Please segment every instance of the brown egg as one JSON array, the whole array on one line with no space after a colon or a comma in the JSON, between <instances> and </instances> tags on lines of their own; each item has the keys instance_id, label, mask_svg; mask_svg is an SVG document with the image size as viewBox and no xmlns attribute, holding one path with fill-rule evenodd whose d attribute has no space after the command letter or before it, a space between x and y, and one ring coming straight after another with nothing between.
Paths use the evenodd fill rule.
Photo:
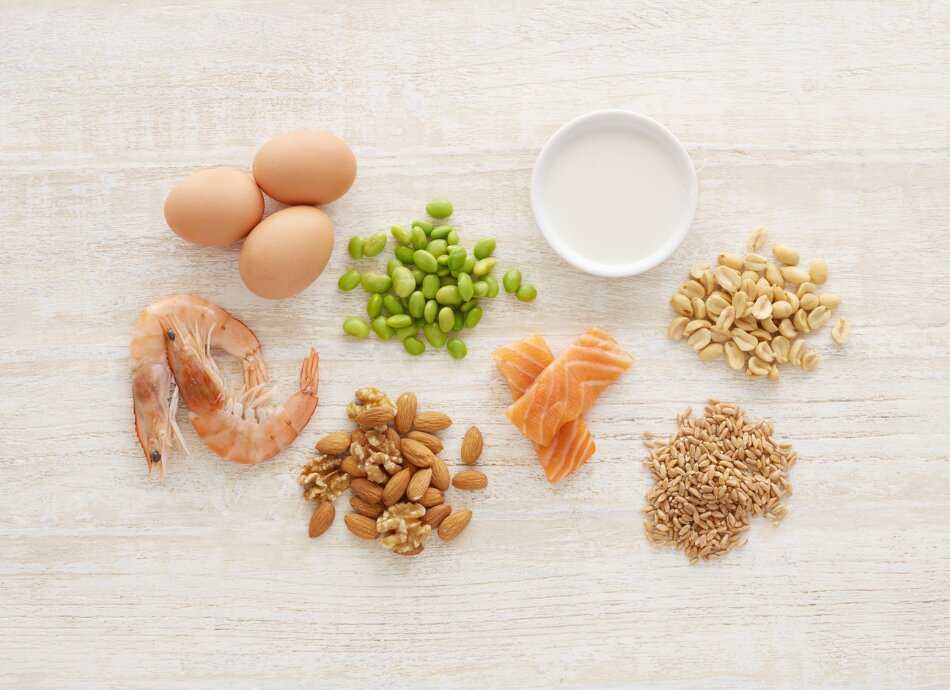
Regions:
<instances>
[{"instance_id":1,"label":"brown egg","mask_svg":"<svg viewBox=\"0 0 950 690\"><path fill-rule=\"evenodd\" d=\"M307 287L321 274L327 263L333 248L334 226L328 215L319 209L309 206L294 206L276 212L264 219L249 235L242 246L240 256L240 274L246 286L257 295L271 299L281 299L297 294Z\"/></svg>"},{"instance_id":2,"label":"brown egg","mask_svg":"<svg viewBox=\"0 0 950 690\"><path fill-rule=\"evenodd\" d=\"M243 238L260 222L264 212L264 200L260 189L246 173L233 168L219 167L200 171L184 179L174 187L167 197L164 208L165 219L171 229L184 239L200 245L221 246L233 243Z\"/></svg>"},{"instance_id":3,"label":"brown egg","mask_svg":"<svg viewBox=\"0 0 950 690\"><path fill-rule=\"evenodd\" d=\"M340 198L352 185L356 175L356 160L352 151L343 141L329 133L315 130L300 130L275 136L260 148L253 161L253 173L255 181L272 198L287 204L325 204Z\"/></svg>"}]
</instances>

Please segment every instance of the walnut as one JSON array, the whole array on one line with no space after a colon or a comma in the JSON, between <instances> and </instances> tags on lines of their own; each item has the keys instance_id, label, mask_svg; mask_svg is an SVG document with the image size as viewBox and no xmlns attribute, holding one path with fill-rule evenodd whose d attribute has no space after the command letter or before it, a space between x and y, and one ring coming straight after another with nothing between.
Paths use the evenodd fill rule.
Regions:
<instances>
[{"instance_id":1,"label":"walnut","mask_svg":"<svg viewBox=\"0 0 950 690\"><path fill-rule=\"evenodd\" d=\"M387 432L371 429L364 433L365 443L359 438L351 444L350 452L359 463L360 469L366 472L369 479L379 484L386 484L390 475L402 469L402 457L399 447Z\"/></svg>"},{"instance_id":2,"label":"walnut","mask_svg":"<svg viewBox=\"0 0 950 690\"><path fill-rule=\"evenodd\" d=\"M364 410L368 408L384 406L390 408L395 411L396 405L388 397L385 393L374 387L365 387L359 389L355 392L356 402L352 402L348 405L347 410L348 417L353 421Z\"/></svg>"},{"instance_id":3,"label":"walnut","mask_svg":"<svg viewBox=\"0 0 950 690\"><path fill-rule=\"evenodd\" d=\"M427 510L418 503L399 503L387 509L377 520L377 529L382 537L382 545L386 548L400 554L412 551L424 543L428 538L432 530L431 525L424 524L421 520Z\"/></svg>"},{"instance_id":4,"label":"walnut","mask_svg":"<svg viewBox=\"0 0 950 690\"><path fill-rule=\"evenodd\" d=\"M323 502L332 502L348 488L350 483L350 476L340 470L341 458L324 455L320 455L307 462L303 468L297 482L304 487L304 495L306 499Z\"/></svg>"}]
</instances>

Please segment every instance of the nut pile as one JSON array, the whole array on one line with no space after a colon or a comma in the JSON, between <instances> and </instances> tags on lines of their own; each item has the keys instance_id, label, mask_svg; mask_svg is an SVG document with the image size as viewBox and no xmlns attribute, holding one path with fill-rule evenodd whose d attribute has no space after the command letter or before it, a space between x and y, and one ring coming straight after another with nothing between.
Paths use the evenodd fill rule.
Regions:
<instances>
[{"instance_id":1,"label":"nut pile","mask_svg":"<svg viewBox=\"0 0 950 690\"><path fill-rule=\"evenodd\" d=\"M671 546L683 550L691 563L718 558L746 541L741 534L748 529L750 516L762 515L776 523L784 517L787 509L781 501L783 496L793 492L786 473L796 460L796 455L788 443L777 443L772 439L773 425L769 422L747 420L739 406L709 400L703 418L691 418L691 407L678 417L679 430L667 440L659 440L646 433L644 444L652 450L644 464L652 472L655 483L646 496L646 535L651 544Z\"/></svg>"},{"instance_id":2,"label":"nut pile","mask_svg":"<svg viewBox=\"0 0 950 690\"><path fill-rule=\"evenodd\" d=\"M819 358L815 351L807 349L803 336L824 326L840 303L840 296L816 291L828 278L828 266L823 258L814 259L807 269L800 267L800 253L785 245L775 244L771 250L778 264L755 252L764 245L769 231L762 227L752 234L749 243L752 252L742 256L726 252L719 254L715 268L706 263L695 264L690 271L691 277L669 301L677 315L669 325L668 336L676 340L685 339L702 361L710 361L723 357L732 370L745 371L751 378L764 376L773 381L780 380L779 365L790 364L811 372L818 366ZM831 335L838 344L846 343L850 332L845 321L840 319Z\"/></svg>"},{"instance_id":3,"label":"nut pile","mask_svg":"<svg viewBox=\"0 0 950 690\"><path fill-rule=\"evenodd\" d=\"M444 447L435 434L449 427L452 421L446 414L432 411L417 412L417 401L414 393L402 393L394 404L380 389L368 387L355 391L356 400L347 407L348 416L357 426L352 431L331 433L317 443L316 449L319 454L303 467L299 479L306 499L319 502L311 518L308 532L311 538L319 536L329 528L335 517L334 501L349 487L353 495L349 501L353 511L344 517L345 525L358 537L372 540L379 539L384 548L401 555L417 555L435 529L444 542L454 540L470 522L472 514L469 510L454 511L445 501L445 493L450 486L463 490L484 489L488 483L486 475L475 469L464 469L451 478L447 465L438 455ZM475 465L483 450L483 438L477 427L470 427L463 440L460 455L464 465Z\"/></svg>"}]
</instances>

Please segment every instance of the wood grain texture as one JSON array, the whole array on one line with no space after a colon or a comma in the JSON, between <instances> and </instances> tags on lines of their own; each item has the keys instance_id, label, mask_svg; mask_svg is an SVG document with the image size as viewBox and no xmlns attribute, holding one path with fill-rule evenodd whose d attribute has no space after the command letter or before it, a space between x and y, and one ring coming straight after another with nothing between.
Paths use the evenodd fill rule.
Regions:
<instances>
[{"instance_id":1,"label":"wood grain texture","mask_svg":"<svg viewBox=\"0 0 950 690\"><path fill-rule=\"evenodd\" d=\"M140 2L117 3L13 0L0 6L0 224L4 238L0 258L0 686L11 688L614 687L659 688L945 687L950 683L949 476L950 306L950 7L945 2L639 3ZM463 236L495 235L503 265L518 265L542 294L532 306L499 299L487 312L461 364L435 353L409 360L397 347L344 340L340 319L363 309L359 295L337 293L334 279L350 263L339 240L326 275L301 296L276 304L253 297L239 282L236 251L188 246L163 227L163 196L184 175L213 164L248 167L256 147L272 134L305 126L329 128L354 146L361 172L351 193L329 207L341 239L413 218L435 193L451 197ZM192 456L176 456L163 483L148 475L131 426L127 348L136 314L156 297L193 290L230 309L256 329L280 391L287 394L309 345L321 351L321 407L297 443L269 465L241 468L213 457L187 427ZM566 267L541 241L529 211L528 182L536 151L562 122L602 106L635 109L663 121L685 142L699 172L702 200L690 235L671 259L646 275L623 280L594 279ZM472 423L485 433L489 490L452 497L475 513L459 540L402 560L351 537L340 520L313 543L295 474L318 437L341 426L351 390L370 383L418 393L421 406L446 410L457 422L445 435L449 459ZM682 345L666 340L667 300L693 262L743 247L749 231L761 224L808 256L825 255L855 335L845 349L832 345L828 328L814 338L822 366L770 386L700 362ZM671 432L676 412L714 395L770 419L799 452L789 516L777 529L756 523L747 546L712 565L689 567L681 553L651 548L642 534L640 509L649 483L640 434ZM557 487L548 486L528 444L501 415L510 395L488 356L494 346L537 331L557 350L594 323L606 326L638 359L587 415L599 452L578 474Z\"/></svg>"}]
</instances>

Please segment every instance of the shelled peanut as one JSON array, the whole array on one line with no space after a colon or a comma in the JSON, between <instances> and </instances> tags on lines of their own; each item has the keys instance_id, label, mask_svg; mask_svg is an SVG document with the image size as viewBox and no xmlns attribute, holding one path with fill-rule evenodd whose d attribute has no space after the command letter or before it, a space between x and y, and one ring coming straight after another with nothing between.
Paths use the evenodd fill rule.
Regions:
<instances>
[{"instance_id":1,"label":"shelled peanut","mask_svg":"<svg viewBox=\"0 0 950 690\"><path fill-rule=\"evenodd\" d=\"M803 336L824 326L840 303L840 297L830 293L819 293L817 287L828 280L828 266L824 259L817 258L805 269L799 266L799 252L785 245L777 244L771 249L777 264L756 251L764 245L769 231L760 227L748 240L752 252L742 256L726 252L719 254L715 268L707 263L695 264L690 271L690 279L671 297L670 304L677 315L669 325L668 336L676 340L685 339L701 360L709 362L723 357L729 367L753 377L766 377L773 381L780 380L779 366L790 363L807 371L815 370L819 361L818 353L808 350ZM841 345L848 339L847 325L842 319L833 333L834 340Z\"/></svg>"},{"instance_id":2,"label":"shelled peanut","mask_svg":"<svg viewBox=\"0 0 950 690\"><path fill-rule=\"evenodd\" d=\"M310 537L320 536L328 529L335 515L332 504L348 487L352 493L350 504L353 511L344 517L345 524L357 537L372 540L382 537L380 543L389 550L402 555L417 555L435 529L444 542L454 540L470 522L472 514L469 510L454 511L445 501L445 492L451 487L470 490L485 488L489 479L479 471L467 468L451 478L448 467L438 455L444 447L435 434L451 426L452 421L445 413L430 411L417 412L416 395L403 393L395 403L375 387L356 390L356 401L348 406L348 415L357 427L351 431L328 434L317 443L318 455L304 466L299 479L305 498L319 502L309 527ZM470 427L463 440L460 456L465 465L475 464L481 452L483 440L478 428Z\"/></svg>"}]
</instances>

